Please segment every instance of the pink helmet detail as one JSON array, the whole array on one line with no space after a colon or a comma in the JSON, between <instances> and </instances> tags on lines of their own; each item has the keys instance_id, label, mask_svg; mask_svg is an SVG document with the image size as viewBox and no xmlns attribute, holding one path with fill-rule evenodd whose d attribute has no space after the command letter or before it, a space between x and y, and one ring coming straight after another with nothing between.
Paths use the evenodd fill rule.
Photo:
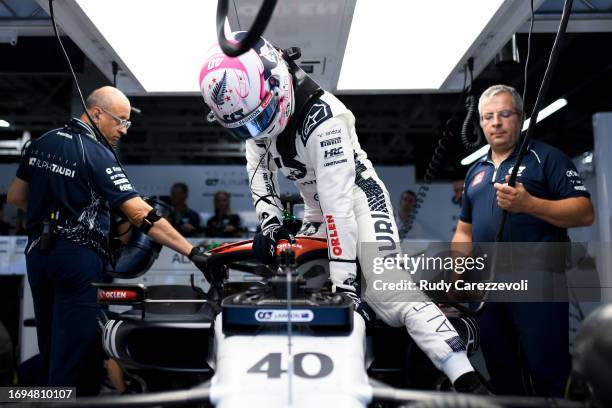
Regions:
<instances>
[{"instance_id":1,"label":"pink helmet detail","mask_svg":"<svg viewBox=\"0 0 612 408\"><path fill-rule=\"evenodd\" d=\"M216 120L233 134L243 140L267 136L276 136L284 130L292 112L293 104L293 96L292 77L280 52L261 37L253 48L241 56L235 58L224 55L218 45L213 46L208 52L199 76L199 85L205 102L210 109L209 120ZM246 33L238 32L231 35L238 40Z\"/></svg>"}]
</instances>

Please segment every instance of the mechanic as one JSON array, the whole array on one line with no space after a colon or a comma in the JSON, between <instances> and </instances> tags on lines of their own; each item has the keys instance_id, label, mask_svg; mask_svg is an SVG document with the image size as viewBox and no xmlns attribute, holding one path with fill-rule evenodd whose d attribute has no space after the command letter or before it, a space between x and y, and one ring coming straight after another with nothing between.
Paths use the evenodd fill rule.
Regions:
<instances>
[{"instance_id":1,"label":"mechanic","mask_svg":"<svg viewBox=\"0 0 612 408\"><path fill-rule=\"evenodd\" d=\"M229 192L223 191L217 191L214 196L214 215L207 220L206 231L208 237L238 237L242 235L243 231L240 215L231 213L231 196Z\"/></svg>"},{"instance_id":2,"label":"mechanic","mask_svg":"<svg viewBox=\"0 0 612 408\"><path fill-rule=\"evenodd\" d=\"M97 292L92 283L101 281L108 255L110 208L118 208L125 213L129 220L155 240L193 259L197 266L203 264L201 248L192 246L140 197L133 187L111 149L126 133L131 124L129 120L131 109L128 98L116 88L106 86L93 91L86 101L87 113L83 113L80 118L72 118L64 127L50 131L34 141L25 150L15 178L9 189L8 202L27 211L26 220L28 243L25 250L28 278L32 291L39 349L43 359L43 386L76 386L78 395L96 394L99 389L103 358L96 318L98 311L96 302ZM91 121L95 124L107 144L96 136Z\"/></svg>"},{"instance_id":3,"label":"mechanic","mask_svg":"<svg viewBox=\"0 0 612 408\"><path fill-rule=\"evenodd\" d=\"M567 228L592 225L594 213L589 194L571 160L558 150L537 140L531 141L519 171L515 188L506 184L518 154L520 134L524 116L522 97L512 87L496 84L484 91L479 100L480 123L491 149L487 156L473 165L466 175L461 214L452 243L491 242L496 241L496 231L503 209L511 213L504 229L503 241L522 242L568 242ZM524 360L537 394L545 396L562 396L570 368L568 331L568 304L563 302L515 303L487 303L478 319L481 329L481 344L494 391L501 394L524 394L528 392L522 380L521 361ZM521 360L517 352L519 343L525 358Z\"/></svg>"},{"instance_id":4,"label":"mechanic","mask_svg":"<svg viewBox=\"0 0 612 408\"><path fill-rule=\"evenodd\" d=\"M233 135L246 142L247 171L251 190L262 231L254 237L253 250L263 262L273 262L277 240L291 238L282 225L282 210L277 188L276 171L280 170L299 190L306 206L301 235L327 238L332 282L336 291L345 292L353 299L359 312L367 319L373 317L356 293L356 263L359 258L366 282L373 281L372 260L363 253L366 243L377 248L373 256L386 252L399 250L399 238L388 193L358 142L355 130L355 117L334 95L324 91L292 61L292 50L279 51L261 37L250 51L236 58L227 57L217 45L210 50L200 72L199 83L205 102L211 110L208 116L210 121L217 121ZM393 293L371 291L383 298L369 298L367 289L364 297L387 324L397 327L406 326L411 335L436 366L445 372L457 390L469 392L485 392L465 353L465 346L439 308L423 296L417 296L421 302L409 302ZM232 33L233 40L241 40L246 33ZM436 330L443 326L449 330Z\"/></svg>"},{"instance_id":5,"label":"mechanic","mask_svg":"<svg viewBox=\"0 0 612 408\"><path fill-rule=\"evenodd\" d=\"M187 205L187 199L189 195L189 189L186 183L182 182L177 182L172 185L170 195L170 201L172 208L168 217L173 227L185 236L190 237L197 236L200 231L200 218L199 214Z\"/></svg>"}]
</instances>

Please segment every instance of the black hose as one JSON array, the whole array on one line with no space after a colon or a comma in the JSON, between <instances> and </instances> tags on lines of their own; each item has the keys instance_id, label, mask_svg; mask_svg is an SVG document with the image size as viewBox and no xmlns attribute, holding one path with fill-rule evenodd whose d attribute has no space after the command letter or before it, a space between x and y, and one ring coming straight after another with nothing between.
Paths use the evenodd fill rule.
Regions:
<instances>
[{"instance_id":1,"label":"black hose","mask_svg":"<svg viewBox=\"0 0 612 408\"><path fill-rule=\"evenodd\" d=\"M277 0L264 0L262 5L251 28L247 32L245 37L240 41L236 43L229 42L225 36L224 29L225 21L228 14L228 0L218 0L216 19L217 34L218 42L223 52L230 57L237 57L243 54L253 47L266 28L272 16Z\"/></svg>"},{"instance_id":2,"label":"black hose","mask_svg":"<svg viewBox=\"0 0 612 408\"><path fill-rule=\"evenodd\" d=\"M445 154L450 147L451 140L454 136L450 130L450 126L452 119L446 122L446 127L437 143L436 147L425 172L424 183L420 185L416 195L416 201L410 212L405 223L399 227L399 235L402 239L412 229L415 220L420 208L424 202L429 191L430 186L443 165ZM474 59L470 57L464 67L464 80L463 84L461 98L467 95L465 102L467 113L461 128L461 140L466 150L473 151L480 147L483 143L484 139L484 135L480 127L478 117L477 101L476 97L470 94L473 83L473 73ZM467 86L467 81L468 71L469 72L470 82Z\"/></svg>"},{"instance_id":3,"label":"black hose","mask_svg":"<svg viewBox=\"0 0 612 408\"><path fill-rule=\"evenodd\" d=\"M467 111L461 129L461 140L466 150L470 152L474 151L480 147L483 143L484 135L480 126L478 113L477 98L472 94L474 58L469 58L467 62L464 66L464 81L462 95L463 96L467 95L465 102L465 107ZM469 71L470 82L466 88L467 74Z\"/></svg>"},{"instance_id":4,"label":"black hose","mask_svg":"<svg viewBox=\"0 0 612 408\"><path fill-rule=\"evenodd\" d=\"M565 34L571 11L573 0L565 0L561 20L554 42L548 64L540 87L527 131L522 141L515 165L512 170L508 183L509 186L514 187L516 183L517 174L526 152L532 137L540 110L551 81L553 71L557 61L560 52L559 48ZM502 241L504 227L508 216L508 210L503 210L502 217L498 226L496 237L496 242Z\"/></svg>"},{"instance_id":5,"label":"black hose","mask_svg":"<svg viewBox=\"0 0 612 408\"><path fill-rule=\"evenodd\" d=\"M449 149L453 136L449 128L450 120L447 124L446 129L442 132L442 136L438 140L434 152L427 167L424 177L424 182L420 185L416 195L416 201L413 206L405 224L399 227L399 236L402 238L409 233L412 228L417 215L421 207L424 202L432 182L434 181L442 167L446 153Z\"/></svg>"},{"instance_id":6,"label":"black hose","mask_svg":"<svg viewBox=\"0 0 612 408\"><path fill-rule=\"evenodd\" d=\"M484 137L478 121L478 109L476 97L472 95L468 95L465 102L467 113L461 128L461 140L466 150L471 152L474 151L482 145ZM470 134L475 137L474 141L470 140Z\"/></svg>"}]
</instances>

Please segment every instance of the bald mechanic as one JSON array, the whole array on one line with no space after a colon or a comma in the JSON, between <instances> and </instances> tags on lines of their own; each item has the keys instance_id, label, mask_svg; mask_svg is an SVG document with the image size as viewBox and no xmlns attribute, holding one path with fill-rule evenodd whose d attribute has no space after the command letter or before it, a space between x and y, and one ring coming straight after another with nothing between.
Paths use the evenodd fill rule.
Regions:
<instances>
[{"instance_id":1,"label":"bald mechanic","mask_svg":"<svg viewBox=\"0 0 612 408\"><path fill-rule=\"evenodd\" d=\"M200 259L200 247L194 247L151 208L137 193L110 149L94 132L90 118L110 145L115 146L129 129L131 107L128 98L116 88L108 86L95 90L86 100L87 113L71 119L64 127L50 131L34 141L24 152L17 174L10 187L7 202L27 211L26 224L28 236L26 251L27 273L33 296L39 349L43 360L43 386L77 386L77 395L89 395L98 393L103 358L96 320L98 309L96 302L96 290L91 284L100 281L108 258L111 208L116 208L125 213L131 223L145 232L154 240L184 255L188 255L197 265Z\"/></svg>"}]
</instances>

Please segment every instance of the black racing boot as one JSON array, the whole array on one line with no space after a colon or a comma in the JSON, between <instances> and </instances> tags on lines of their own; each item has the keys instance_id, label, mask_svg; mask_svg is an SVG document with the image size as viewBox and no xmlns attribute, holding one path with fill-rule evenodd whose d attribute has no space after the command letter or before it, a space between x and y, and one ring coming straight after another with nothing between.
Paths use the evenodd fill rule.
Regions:
<instances>
[{"instance_id":1,"label":"black racing boot","mask_svg":"<svg viewBox=\"0 0 612 408\"><path fill-rule=\"evenodd\" d=\"M483 384L478 375L475 371L471 371L466 373L462 375L455 381L453 385L456 391L462 393L467 393L479 395L492 395L491 391Z\"/></svg>"}]
</instances>

